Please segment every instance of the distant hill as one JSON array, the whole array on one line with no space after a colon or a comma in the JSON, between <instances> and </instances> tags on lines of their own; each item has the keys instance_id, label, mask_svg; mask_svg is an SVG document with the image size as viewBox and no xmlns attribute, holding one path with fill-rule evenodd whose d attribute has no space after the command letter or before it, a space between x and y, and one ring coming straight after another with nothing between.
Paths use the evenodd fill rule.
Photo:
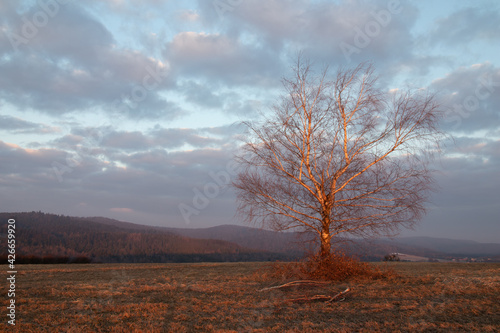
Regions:
<instances>
[{"instance_id":1,"label":"distant hill","mask_svg":"<svg viewBox=\"0 0 500 333\"><path fill-rule=\"evenodd\" d=\"M277 232L256 228L232 225L224 225L208 228L191 229L187 228L173 228L141 225L102 217L90 217L86 218L63 216L38 212L29 213L0 213L0 233L6 234L6 220L15 216L16 222L17 255L21 255L78 257L84 256L95 262L163 262L222 261L245 261L290 260L303 257L306 252L312 250L311 243L306 242L308 236L297 232ZM408 237L393 239L353 240L341 243L338 247L367 261L379 261L388 253L400 253L427 258L451 260L455 258L470 257L486 257L500 260L500 244L427 237Z\"/></svg>"},{"instance_id":2,"label":"distant hill","mask_svg":"<svg viewBox=\"0 0 500 333\"><path fill-rule=\"evenodd\" d=\"M264 251L286 253L303 253L303 245L304 236L299 233L293 232L278 232L256 228L232 225L222 225L214 227L194 229L182 228L163 228L163 229L176 234L194 238L217 239L234 243L246 248L258 249Z\"/></svg>"},{"instance_id":3,"label":"distant hill","mask_svg":"<svg viewBox=\"0 0 500 333\"><path fill-rule=\"evenodd\" d=\"M166 231L160 228L144 226L102 218L82 218L63 216L38 212L29 213L0 213L0 221L6 221L10 218L16 218L16 257L30 256L43 257L86 257L95 262L168 262L201 261L245 261L274 260L287 258L283 255L247 248L224 240L193 238ZM0 226L0 232L6 236L7 224L3 222Z\"/></svg>"}]
</instances>

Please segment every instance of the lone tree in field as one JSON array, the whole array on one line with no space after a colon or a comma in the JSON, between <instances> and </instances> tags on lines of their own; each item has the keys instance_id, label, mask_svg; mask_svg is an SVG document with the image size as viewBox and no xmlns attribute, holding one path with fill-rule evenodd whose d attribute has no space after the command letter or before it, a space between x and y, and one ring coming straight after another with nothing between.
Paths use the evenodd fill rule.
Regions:
<instances>
[{"instance_id":1,"label":"lone tree in field","mask_svg":"<svg viewBox=\"0 0 500 333\"><path fill-rule=\"evenodd\" d=\"M310 65L302 63L299 57L292 78L282 80L286 92L261 123L247 123L251 133L238 159L242 168L233 184L236 188L239 212L249 220L276 230L297 229L316 233L320 246L320 258L330 256L332 239L341 235L370 236L395 235L401 227L412 227L425 213L424 203L432 185L431 171L427 168L430 153L437 148L441 134L437 125L441 112L433 97L424 91L409 91L393 90L385 92L378 89L372 67L363 64L351 69L341 69L331 78L326 70L316 76Z\"/></svg>"}]
</instances>

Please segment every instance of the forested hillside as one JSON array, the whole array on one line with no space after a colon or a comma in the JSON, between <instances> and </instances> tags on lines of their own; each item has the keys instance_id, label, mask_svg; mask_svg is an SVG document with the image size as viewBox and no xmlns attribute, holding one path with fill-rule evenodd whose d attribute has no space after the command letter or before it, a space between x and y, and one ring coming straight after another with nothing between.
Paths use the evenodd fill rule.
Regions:
<instances>
[{"instance_id":1,"label":"forested hillside","mask_svg":"<svg viewBox=\"0 0 500 333\"><path fill-rule=\"evenodd\" d=\"M16 253L19 261L30 257L34 260L45 257L63 257L71 259L84 257L94 262L168 262L201 261L228 261L271 260L281 258L282 256L253 249L248 249L227 241L210 239L196 239L145 226L140 228L133 224L126 225L122 227L96 222L86 218L80 218L36 212L29 213L0 213L0 221L6 221L13 217L16 221ZM7 227L6 223L2 223L0 232L5 235Z\"/></svg>"},{"instance_id":2,"label":"forested hillside","mask_svg":"<svg viewBox=\"0 0 500 333\"><path fill-rule=\"evenodd\" d=\"M13 217L16 221L16 263L106 262L187 262L214 261L255 261L294 260L314 251L314 244L307 242L308 235L294 232L280 232L233 225L225 225L200 229L172 228L142 225L100 217L73 217L37 212L28 213L0 213L0 233L6 238L7 220ZM474 258L484 261L500 261L500 244L490 244L467 241L421 237L395 239L351 240L345 242L335 242L334 248L344 251L365 261L380 261L389 253L402 253L434 259L448 260ZM1 252L2 258L6 259L6 252Z\"/></svg>"}]
</instances>

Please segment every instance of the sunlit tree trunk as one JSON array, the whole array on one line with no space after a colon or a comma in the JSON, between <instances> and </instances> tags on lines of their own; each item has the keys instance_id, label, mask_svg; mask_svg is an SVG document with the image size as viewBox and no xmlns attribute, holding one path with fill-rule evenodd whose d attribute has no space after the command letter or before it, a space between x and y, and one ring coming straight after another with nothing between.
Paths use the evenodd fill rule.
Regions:
<instances>
[{"instance_id":1,"label":"sunlit tree trunk","mask_svg":"<svg viewBox=\"0 0 500 333\"><path fill-rule=\"evenodd\" d=\"M325 258L329 256L331 252L331 243L330 232L326 230L324 230L321 234L320 240L321 239L320 251L321 257Z\"/></svg>"}]
</instances>

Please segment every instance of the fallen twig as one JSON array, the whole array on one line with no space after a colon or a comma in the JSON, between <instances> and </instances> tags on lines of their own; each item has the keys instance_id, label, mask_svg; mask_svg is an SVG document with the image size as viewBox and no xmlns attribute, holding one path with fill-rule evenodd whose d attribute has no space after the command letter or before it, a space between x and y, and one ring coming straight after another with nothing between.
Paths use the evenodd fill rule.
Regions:
<instances>
[{"instance_id":1,"label":"fallen twig","mask_svg":"<svg viewBox=\"0 0 500 333\"><path fill-rule=\"evenodd\" d=\"M340 292L332 297L331 298L331 299L326 302L331 302L335 301L341 297L341 296L346 294L352 290L348 287L344 290L345 291ZM341 299L343 300L346 298Z\"/></svg>"},{"instance_id":2,"label":"fallen twig","mask_svg":"<svg viewBox=\"0 0 500 333\"><path fill-rule=\"evenodd\" d=\"M329 303L339 300L337 301L342 301L346 298L339 299L341 296L347 294L351 290L348 286L345 290L333 296L320 295L316 295L311 297L305 297L293 299L290 299L286 300L287 302L302 303L312 302L319 301L323 301L327 303Z\"/></svg>"},{"instance_id":3,"label":"fallen twig","mask_svg":"<svg viewBox=\"0 0 500 333\"><path fill-rule=\"evenodd\" d=\"M301 280L297 281L294 281L286 283L282 285L265 288L258 290L259 292L283 288L288 288L296 286L305 285L320 285L330 283L328 282L319 281L307 280Z\"/></svg>"}]
</instances>

